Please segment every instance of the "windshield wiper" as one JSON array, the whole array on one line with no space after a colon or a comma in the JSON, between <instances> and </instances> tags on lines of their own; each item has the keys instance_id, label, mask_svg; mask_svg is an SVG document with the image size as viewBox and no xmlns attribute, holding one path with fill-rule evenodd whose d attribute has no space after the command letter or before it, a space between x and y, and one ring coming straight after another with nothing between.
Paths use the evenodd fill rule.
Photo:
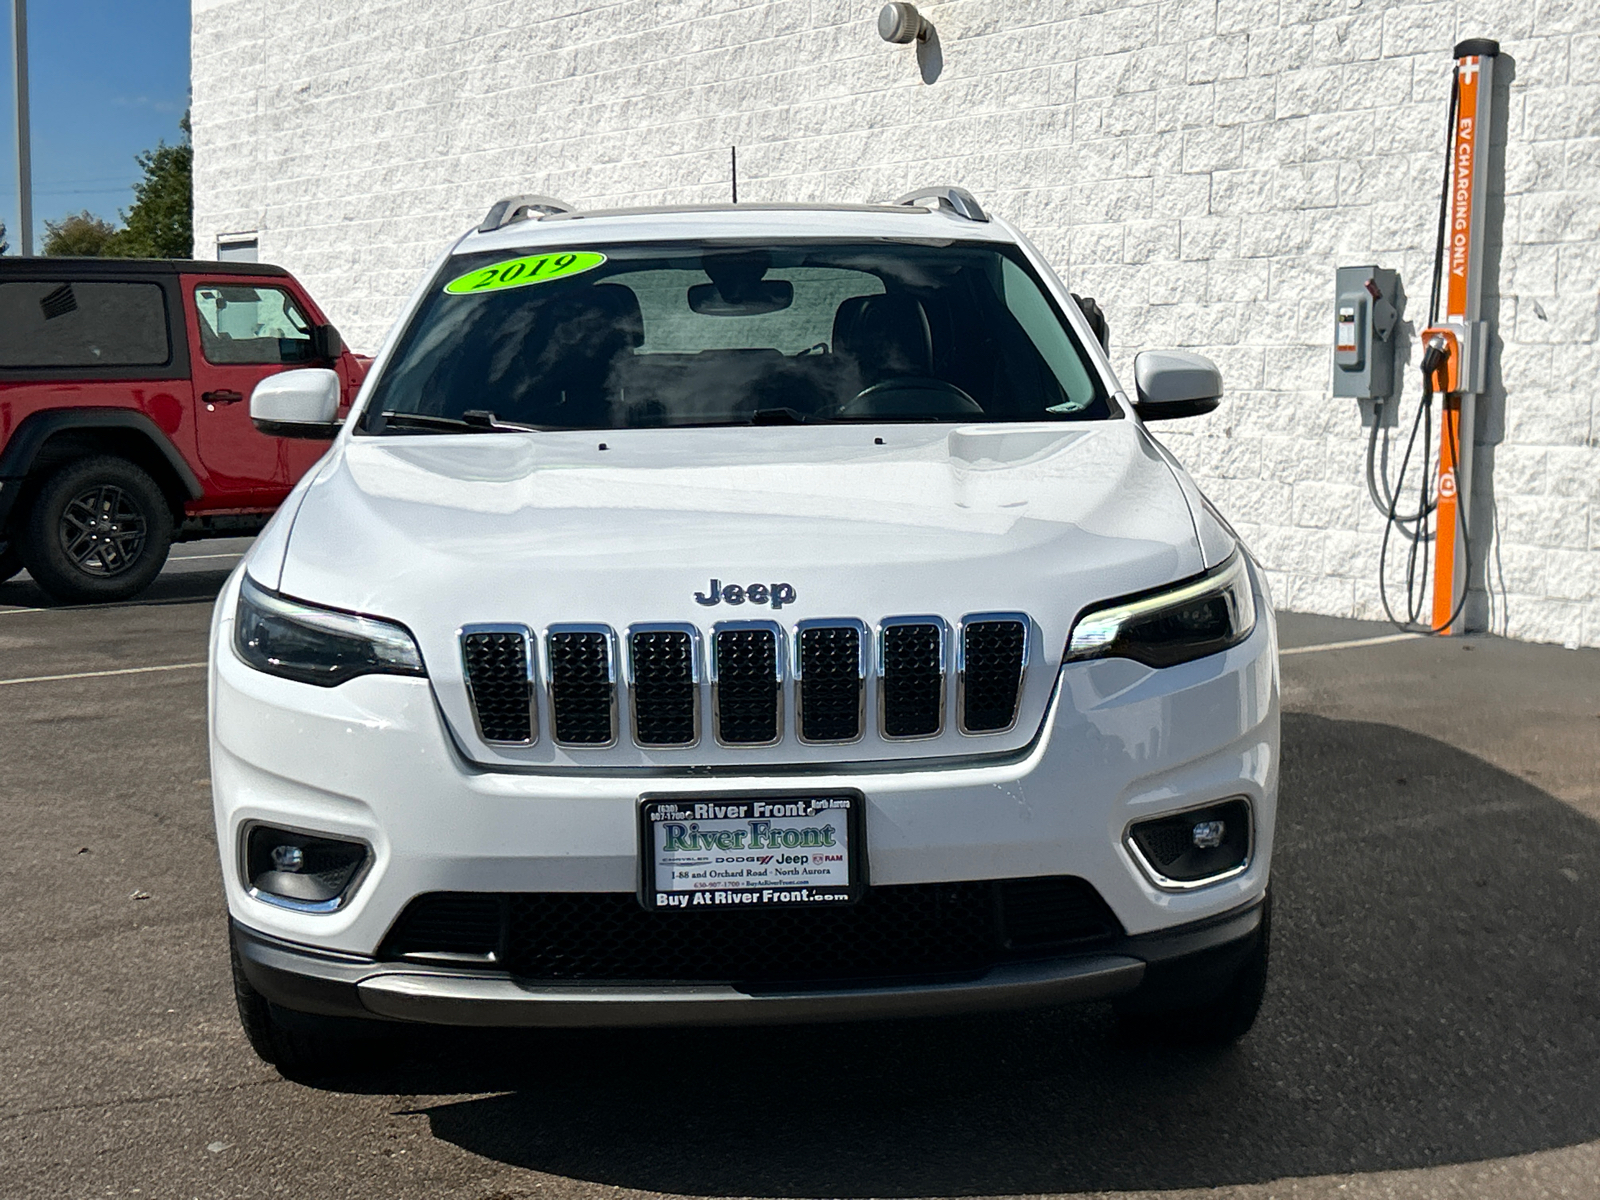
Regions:
<instances>
[{"instance_id":1,"label":"windshield wiper","mask_svg":"<svg viewBox=\"0 0 1600 1200\"><path fill-rule=\"evenodd\" d=\"M792 407L772 407L757 409L751 414L749 424L757 426L803 424L811 419Z\"/></svg>"},{"instance_id":2,"label":"windshield wiper","mask_svg":"<svg viewBox=\"0 0 1600 1200\"><path fill-rule=\"evenodd\" d=\"M510 431L539 432L548 431L549 427L526 424L500 420L492 410L466 410L461 415L461 420L470 426L493 431Z\"/></svg>"},{"instance_id":3,"label":"windshield wiper","mask_svg":"<svg viewBox=\"0 0 1600 1200\"><path fill-rule=\"evenodd\" d=\"M543 431L541 427L501 421L491 412L483 410L467 410L460 418L418 413L411 413L386 410L380 413L386 424L393 424L403 428L419 428L446 431L471 432L490 432L509 431L538 432Z\"/></svg>"}]
</instances>

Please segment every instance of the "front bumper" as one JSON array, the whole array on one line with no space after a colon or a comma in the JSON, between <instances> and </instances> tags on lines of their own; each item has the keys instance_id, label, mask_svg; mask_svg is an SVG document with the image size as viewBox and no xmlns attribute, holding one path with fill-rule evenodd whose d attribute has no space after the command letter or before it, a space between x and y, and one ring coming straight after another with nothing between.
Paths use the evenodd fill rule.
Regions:
<instances>
[{"instance_id":1,"label":"front bumper","mask_svg":"<svg viewBox=\"0 0 1600 1200\"><path fill-rule=\"evenodd\" d=\"M1019 753L852 768L827 760L827 747L805 747L809 761L740 773L695 771L500 772L465 761L453 743L427 680L369 675L326 690L263 674L241 663L229 646L237 576L220 596L210 659L213 800L228 906L234 921L269 938L368 964L411 899L428 892L635 892L638 880L638 806L641 793L701 800L734 793L852 790L866 797L867 880L871 886L1072 875L1090 883L1131 936L1151 934L1219 916L1259 898L1268 886L1278 769L1278 700L1274 632L1265 601L1253 636L1222 654L1157 672L1122 659L1070 664L1056 674L1054 696L1036 739ZM334 913L287 912L250 895L238 861L242 832L254 822L363 841L372 849L370 868L347 902ZM1237 796L1248 799L1255 824L1249 869L1221 883L1182 891L1162 887L1142 870L1123 842L1130 822ZM1078 975L1039 986L1087 988Z\"/></svg>"},{"instance_id":2,"label":"front bumper","mask_svg":"<svg viewBox=\"0 0 1600 1200\"><path fill-rule=\"evenodd\" d=\"M1178 976L1188 989L1213 979L1219 986L1231 977L1261 936L1263 897L1217 917L1156 934L1122 938L1079 954L1006 963L971 978L891 982L847 987L745 987L729 984L657 985L531 985L504 973L433 968L321 951L274 938L233 922L233 942L250 984L282 1011L313 1016L479 1027L614 1027L800 1023L1008 1010L1123 997Z\"/></svg>"}]
</instances>

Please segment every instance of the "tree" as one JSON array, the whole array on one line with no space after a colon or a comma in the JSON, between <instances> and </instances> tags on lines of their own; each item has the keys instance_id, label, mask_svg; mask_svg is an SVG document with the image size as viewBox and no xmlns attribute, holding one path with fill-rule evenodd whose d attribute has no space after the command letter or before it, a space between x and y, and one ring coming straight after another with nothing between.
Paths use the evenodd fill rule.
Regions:
<instances>
[{"instance_id":1,"label":"tree","mask_svg":"<svg viewBox=\"0 0 1600 1200\"><path fill-rule=\"evenodd\" d=\"M136 159L143 173L143 179L134 185L135 201L132 207L121 214L125 227L117 236L113 253L126 257L188 258L192 256L192 147L189 142L190 122L186 112L179 124L183 141L170 147L162 140L155 149L139 154Z\"/></svg>"},{"instance_id":2,"label":"tree","mask_svg":"<svg viewBox=\"0 0 1600 1200\"><path fill-rule=\"evenodd\" d=\"M6 254L9 249L9 245L6 239L6 227L3 219L0 219L0 255Z\"/></svg>"},{"instance_id":3,"label":"tree","mask_svg":"<svg viewBox=\"0 0 1600 1200\"><path fill-rule=\"evenodd\" d=\"M118 255L119 230L109 222L84 210L55 221L45 220L46 233L41 252L47 256L93 257L108 257Z\"/></svg>"}]
</instances>

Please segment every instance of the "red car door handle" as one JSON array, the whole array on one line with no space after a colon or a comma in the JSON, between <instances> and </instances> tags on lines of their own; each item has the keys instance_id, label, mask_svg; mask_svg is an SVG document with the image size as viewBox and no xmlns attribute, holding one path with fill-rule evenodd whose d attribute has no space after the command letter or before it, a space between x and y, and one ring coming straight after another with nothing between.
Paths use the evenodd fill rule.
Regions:
<instances>
[{"instance_id":1,"label":"red car door handle","mask_svg":"<svg viewBox=\"0 0 1600 1200\"><path fill-rule=\"evenodd\" d=\"M201 399L208 404L231 404L241 402L244 398L241 392L226 389L203 392Z\"/></svg>"}]
</instances>

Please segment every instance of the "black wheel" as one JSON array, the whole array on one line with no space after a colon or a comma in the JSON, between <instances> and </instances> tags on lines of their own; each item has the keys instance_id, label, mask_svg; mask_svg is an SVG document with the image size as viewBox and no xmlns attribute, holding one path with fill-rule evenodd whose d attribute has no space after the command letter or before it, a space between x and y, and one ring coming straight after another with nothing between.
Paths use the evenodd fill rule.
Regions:
<instances>
[{"instance_id":1,"label":"black wheel","mask_svg":"<svg viewBox=\"0 0 1600 1200\"><path fill-rule=\"evenodd\" d=\"M13 542L0 551L0 583L4 583L12 578L23 569L24 565L20 552Z\"/></svg>"},{"instance_id":2,"label":"black wheel","mask_svg":"<svg viewBox=\"0 0 1600 1200\"><path fill-rule=\"evenodd\" d=\"M1264 998L1270 954L1271 893L1263 904L1261 923L1254 941L1246 947L1225 947L1162 972L1152 968L1142 989L1117 1004L1118 1016L1123 1035L1134 1041L1171 1045L1212 1046L1227 1044L1242 1038L1253 1026Z\"/></svg>"},{"instance_id":3,"label":"black wheel","mask_svg":"<svg viewBox=\"0 0 1600 1200\"><path fill-rule=\"evenodd\" d=\"M68 602L116 601L131 598L150 584L166 561L173 533L173 513L164 495L150 475L134 463L116 456L96 456L65 465L46 480L34 498L22 541L22 559L37 582L53 597Z\"/></svg>"}]
</instances>

